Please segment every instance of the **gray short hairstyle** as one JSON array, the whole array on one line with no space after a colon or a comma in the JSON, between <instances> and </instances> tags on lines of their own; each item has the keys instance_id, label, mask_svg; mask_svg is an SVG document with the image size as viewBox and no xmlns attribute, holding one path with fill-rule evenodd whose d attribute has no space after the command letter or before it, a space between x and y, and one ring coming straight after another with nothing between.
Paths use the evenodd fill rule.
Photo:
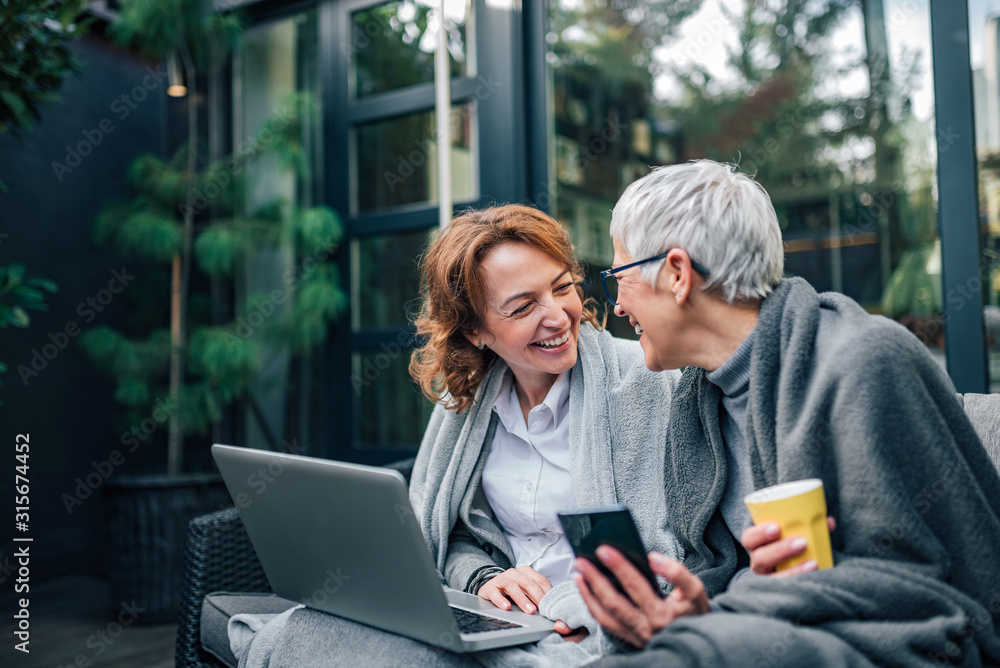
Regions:
<instances>
[{"instance_id":1,"label":"gray short hairstyle","mask_svg":"<svg viewBox=\"0 0 1000 668\"><path fill-rule=\"evenodd\" d=\"M635 261L654 256L674 248L684 249L692 259L706 266L711 272L705 284L705 291L717 291L729 303L762 299L776 287L783 275L784 250L778 220L770 197L761 185L732 165L726 165L710 160L697 160L686 163L654 168L652 172L629 185L613 209L610 233ZM642 265L640 274L653 286L663 260Z\"/></svg>"}]
</instances>

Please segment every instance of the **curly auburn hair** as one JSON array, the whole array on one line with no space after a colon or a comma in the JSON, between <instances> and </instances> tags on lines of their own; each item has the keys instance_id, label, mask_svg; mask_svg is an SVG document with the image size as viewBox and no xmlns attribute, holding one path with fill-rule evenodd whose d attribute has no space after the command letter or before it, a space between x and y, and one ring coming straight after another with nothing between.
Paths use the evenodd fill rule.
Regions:
<instances>
[{"instance_id":1,"label":"curly auburn hair","mask_svg":"<svg viewBox=\"0 0 1000 668\"><path fill-rule=\"evenodd\" d=\"M583 278L582 268L574 256L567 232L559 223L541 211L523 205L507 205L468 211L453 219L420 259L422 305L415 323L418 335L425 338L423 345L412 352L409 373L431 402L444 402L446 408L463 412L471 406L477 388L499 355L488 348L481 351L462 334L480 329L484 326L488 291L482 267L483 261L492 250L505 243L523 243L540 250L568 268L574 280L578 282ZM577 284L576 289L583 303L582 321L600 328L593 299L584 299L583 289Z\"/></svg>"}]
</instances>

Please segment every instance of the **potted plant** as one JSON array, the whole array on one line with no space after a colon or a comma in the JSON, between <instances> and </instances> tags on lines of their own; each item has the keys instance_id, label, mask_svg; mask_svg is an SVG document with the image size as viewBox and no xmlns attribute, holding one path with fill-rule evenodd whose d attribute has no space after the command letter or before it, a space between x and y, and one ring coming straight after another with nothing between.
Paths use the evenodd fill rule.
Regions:
<instances>
[{"instance_id":1,"label":"potted plant","mask_svg":"<svg viewBox=\"0 0 1000 668\"><path fill-rule=\"evenodd\" d=\"M184 437L207 430L232 402L246 396L259 371L264 351L279 349L296 356L324 341L329 326L347 304L333 264L314 260L328 256L341 237L339 218L327 207L302 208L294 202L274 201L253 211L245 210L245 167L265 158L302 181L310 178L301 132L315 110L307 95L294 95L267 124L267 141L251 142L233 154L210 162L200 148L197 82L209 63L220 63L238 39L243 23L234 14L212 14L209 0L126 0L111 33L123 43L136 46L147 56L180 61L187 86L187 142L168 160L150 155L137 156L128 170L128 181L135 195L130 201L111 203L102 210L95 224L96 239L162 268L169 290L149 299L170 308L139 337L105 327L92 329L80 338L85 351L116 381L116 399L125 410L119 458L163 440L149 431L166 424L166 445L162 473L111 477L103 487L110 538L109 570L114 600L136 598L146 622L174 619L178 602L186 525L189 518L225 504L229 497L215 475L190 471ZM310 269L293 272L294 281L284 281L232 304L210 296L211 284L236 286L234 294L243 294L246 264L265 253L280 253L291 266Z\"/></svg>"}]
</instances>

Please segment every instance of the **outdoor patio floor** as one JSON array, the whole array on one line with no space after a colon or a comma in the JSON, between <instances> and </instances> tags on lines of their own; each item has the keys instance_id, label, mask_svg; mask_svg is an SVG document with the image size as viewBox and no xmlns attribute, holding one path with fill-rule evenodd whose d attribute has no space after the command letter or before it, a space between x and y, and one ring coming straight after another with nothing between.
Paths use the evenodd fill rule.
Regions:
<instances>
[{"instance_id":1,"label":"outdoor patio floor","mask_svg":"<svg viewBox=\"0 0 1000 668\"><path fill-rule=\"evenodd\" d=\"M117 637L112 639L109 633L117 633L116 618L120 612L112 609L110 591L106 581L94 577L66 576L30 585L30 655L14 649L15 637L10 623L17 608L17 598L9 581L3 586L4 592L0 599L0 611L4 620L0 628L0 666L12 668L67 668L81 666L100 668L169 668L174 666L174 648L177 623L143 625L129 623Z\"/></svg>"}]
</instances>

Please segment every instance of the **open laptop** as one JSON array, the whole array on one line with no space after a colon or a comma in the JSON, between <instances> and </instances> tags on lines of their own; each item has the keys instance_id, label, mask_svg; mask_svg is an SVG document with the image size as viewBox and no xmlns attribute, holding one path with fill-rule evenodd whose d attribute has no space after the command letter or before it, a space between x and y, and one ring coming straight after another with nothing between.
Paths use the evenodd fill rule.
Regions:
<instances>
[{"instance_id":1,"label":"open laptop","mask_svg":"<svg viewBox=\"0 0 1000 668\"><path fill-rule=\"evenodd\" d=\"M310 607L457 652L468 652L535 642L553 631L553 622L537 614L501 610L480 597L444 587L409 502L406 484L399 472L388 469L217 444L211 450L275 594Z\"/></svg>"}]
</instances>

